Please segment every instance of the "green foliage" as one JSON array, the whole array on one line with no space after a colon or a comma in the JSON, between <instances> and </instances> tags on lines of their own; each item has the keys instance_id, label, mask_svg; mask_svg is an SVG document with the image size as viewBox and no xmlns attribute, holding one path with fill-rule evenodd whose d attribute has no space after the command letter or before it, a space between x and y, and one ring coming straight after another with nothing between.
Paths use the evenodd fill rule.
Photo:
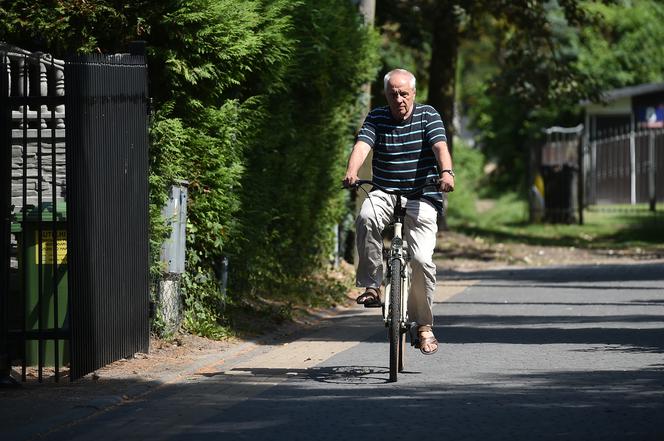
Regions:
<instances>
[{"instance_id":1,"label":"green foliage","mask_svg":"<svg viewBox=\"0 0 664 441\"><path fill-rule=\"evenodd\" d=\"M197 0L177 3L177 7L163 14L153 14L149 30L154 43L149 46L152 93L161 111L154 123L152 153L156 165L162 162L168 169L153 167L155 177L152 188L156 210L162 205L164 192L175 179L186 179L189 183L187 242L187 276L183 280L186 303L185 327L191 331L212 337L223 335L225 331L219 326L224 304L216 278L215 269L224 254L234 254L229 245L232 239L238 242L238 214L241 208L240 181L245 169L245 152L255 139L254 133L268 114L260 106L271 85L278 89L283 65L289 65L294 42L288 35L291 20L283 1L264 2L256 0L246 2Z\"/></svg>"},{"instance_id":2,"label":"green foliage","mask_svg":"<svg viewBox=\"0 0 664 441\"><path fill-rule=\"evenodd\" d=\"M528 107L515 96L495 93L492 95L490 91L484 89L484 94L476 98L474 105L470 110L472 126L479 134L479 144L488 159L497 163L498 167L491 177L490 185L494 188L498 188L509 191L521 190L525 183L524 179L528 155L527 147L530 140L537 135L540 125L531 120L538 117L533 108Z\"/></svg>"},{"instance_id":3,"label":"green foliage","mask_svg":"<svg viewBox=\"0 0 664 441\"><path fill-rule=\"evenodd\" d=\"M516 191L505 191L499 197L495 199L495 204L492 209L479 215L476 224L483 228L502 227L507 227L513 225L523 225L528 219L528 204Z\"/></svg>"},{"instance_id":4,"label":"green foliage","mask_svg":"<svg viewBox=\"0 0 664 441\"><path fill-rule=\"evenodd\" d=\"M492 177L493 188L522 191L526 186L526 180L529 148L541 135L541 129L570 110L575 102L592 91L586 74L575 69L573 64L577 57L576 51L568 49L575 34L568 16L572 13L574 23L585 19L586 15L575 9L566 9L552 4L546 5L540 4L535 11L528 11L523 14L515 14L509 10L483 21L486 30L477 43L467 43L468 52L477 60L479 51L485 51L493 67L487 70L482 62L475 66L484 71L484 76L475 76L475 81L465 92L475 94L470 99L465 98L473 126L479 133L479 142L488 158L496 162L498 167ZM555 108L555 116L547 110ZM559 119L555 122L559 124L565 123Z\"/></svg>"},{"instance_id":5,"label":"green foliage","mask_svg":"<svg viewBox=\"0 0 664 441\"><path fill-rule=\"evenodd\" d=\"M664 39L664 6L659 2L648 0L610 2L585 1L577 3L572 11L550 4L545 15L550 37L544 40L521 26L515 27L501 17L485 20L481 39L465 42L464 52L476 62L468 66L474 73L463 77L472 79L465 88L462 100L479 135L479 141L488 157L499 165L492 179L496 188L524 189L528 148L538 142L542 135L541 129L553 125L575 125L581 122L581 113L577 104L581 98L594 98L603 90L652 81L661 81L664 77L664 50L661 43Z\"/></svg>"},{"instance_id":6,"label":"green foliage","mask_svg":"<svg viewBox=\"0 0 664 441\"><path fill-rule=\"evenodd\" d=\"M496 188L524 189L528 149L540 137L542 128L551 125L576 125L581 121L577 104L580 99L598 96L602 90L653 81L661 81L664 74L664 26L664 5L656 0L576 1L528 1L476 0L414 1L384 0L377 7L378 22L392 41L384 46L384 59L414 66L420 80L429 77L430 91L451 94L458 79L457 97L462 112L470 117L474 129L479 133L478 140L487 156L498 164L492 183ZM442 71L426 72L426 63L415 63L424 54L434 60L445 54L453 64L456 41L460 41L459 68L456 79ZM436 31L442 25L438 15L441 11L452 19L447 27L442 53L436 54ZM428 103L440 106L450 102L450 98L432 100L430 94ZM448 122L452 116L449 106L440 109Z\"/></svg>"},{"instance_id":7,"label":"green foliage","mask_svg":"<svg viewBox=\"0 0 664 441\"><path fill-rule=\"evenodd\" d=\"M431 55L430 46L425 40L417 49L401 42L402 32L401 23L389 22L380 25L381 34L379 52L381 69L374 79L371 87L372 91L371 102L372 107L387 105L384 93L384 75L389 71L395 68L402 68L414 73L417 79L417 101L422 102L428 96L428 76L429 60Z\"/></svg>"},{"instance_id":8,"label":"green foliage","mask_svg":"<svg viewBox=\"0 0 664 441\"><path fill-rule=\"evenodd\" d=\"M263 296L281 296L292 291L312 289L303 280L326 265L332 252L334 227L342 218L344 193L340 187L345 161L352 142L352 133L359 124L358 92L362 84L374 78L376 61L375 53L376 39L361 23L360 17L349 2L340 0L321 3L311 0L302 3L294 12L292 38L299 42L284 77L283 89L269 95L264 108L271 111L261 127L254 147L247 151L247 168L242 184L242 211L239 216L243 232L237 236L234 272L235 289Z\"/></svg>"},{"instance_id":9,"label":"green foliage","mask_svg":"<svg viewBox=\"0 0 664 441\"><path fill-rule=\"evenodd\" d=\"M150 191L150 208L151 230L150 247L152 259L151 276L153 280L157 279L163 271L159 258L161 246L164 240L170 233L161 214L161 210L167 199L168 195L166 189L185 175L183 167L183 151L188 139L186 131L179 119L165 118L159 112L152 125L150 135L150 173L149 177Z\"/></svg>"},{"instance_id":10,"label":"green foliage","mask_svg":"<svg viewBox=\"0 0 664 441\"><path fill-rule=\"evenodd\" d=\"M0 41L5 40L23 48L34 51L42 51L46 49L55 56L62 56L70 52L89 53L109 48L109 43L115 50L135 38L130 24L132 14L142 9L148 1L136 1L123 6L120 2L97 0L74 0L70 1L54 0L46 0L37 2L26 0L14 0L10 4L0 7Z\"/></svg>"},{"instance_id":11,"label":"green foliage","mask_svg":"<svg viewBox=\"0 0 664 441\"><path fill-rule=\"evenodd\" d=\"M181 0L146 1L88 0L31 2L19 0L0 6L0 39L28 49L48 52L59 58L73 52L125 52L129 41L140 39L147 41L151 94L154 101L150 152L151 273L155 281L163 269L158 262L161 245L167 233L161 213L170 185L182 179L189 182L186 273L182 281L185 298L185 328L215 338L226 334L223 317L225 304L241 303L249 294L272 294L272 288L293 302L316 303L315 298L333 301L342 290L337 282L319 274L330 254L333 241L332 227L342 218L344 197L339 184L352 133L359 123L357 98L362 84L373 78L376 62L376 36L363 26L356 8L347 0L293 2L288 0ZM215 272L223 255L231 256L232 288L224 299L221 294Z\"/></svg>"},{"instance_id":12,"label":"green foliage","mask_svg":"<svg viewBox=\"0 0 664 441\"><path fill-rule=\"evenodd\" d=\"M195 334L214 339L221 339L229 336L232 332L224 323L222 314L225 307L217 285L215 276L210 269L205 272L201 271L194 275L190 270L185 275L183 280L184 290L184 311L183 324L185 329Z\"/></svg>"},{"instance_id":13,"label":"green foliage","mask_svg":"<svg viewBox=\"0 0 664 441\"><path fill-rule=\"evenodd\" d=\"M455 184L455 188L454 192L448 194L448 217L451 223L455 224L473 222L477 217L477 212L475 207L475 203L478 198L478 192L482 184L484 160L484 156L478 149L470 148L463 142L458 142L455 146L454 154Z\"/></svg>"},{"instance_id":14,"label":"green foliage","mask_svg":"<svg viewBox=\"0 0 664 441\"><path fill-rule=\"evenodd\" d=\"M290 26L289 1L248 0L240 2L232 0L189 0L185 1L171 1L172 7L167 11L151 8L149 51L153 93L159 103L165 102L172 106L174 114L186 120L197 121L201 116L197 113L207 107L220 107L226 98L237 98L242 102L265 91L278 79L289 59L294 43L288 36Z\"/></svg>"},{"instance_id":15,"label":"green foliage","mask_svg":"<svg viewBox=\"0 0 664 441\"><path fill-rule=\"evenodd\" d=\"M661 1L647 0L629 0L607 5L586 1L586 8L596 17L594 25L579 29L578 33L579 69L585 72L597 81L599 86L604 90L647 82L663 81L664 76L664 5Z\"/></svg>"}]
</instances>

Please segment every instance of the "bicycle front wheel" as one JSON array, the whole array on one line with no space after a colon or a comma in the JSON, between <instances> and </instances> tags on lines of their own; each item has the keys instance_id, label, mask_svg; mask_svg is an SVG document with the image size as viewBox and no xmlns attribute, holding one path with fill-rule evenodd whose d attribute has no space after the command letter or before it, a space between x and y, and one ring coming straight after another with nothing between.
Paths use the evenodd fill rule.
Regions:
<instances>
[{"instance_id":1,"label":"bicycle front wheel","mask_svg":"<svg viewBox=\"0 0 664 441\"><path fill-rule=\"evenodd\" d=\"M390 351L390 382L396 382L399 369L401 342L401 325L400 321L401 315L401 298L402 294L401 289L401 278L402 263L399 259L395 259L391 262L390 285L389 337Z\"/></svg>"}]
</instances>

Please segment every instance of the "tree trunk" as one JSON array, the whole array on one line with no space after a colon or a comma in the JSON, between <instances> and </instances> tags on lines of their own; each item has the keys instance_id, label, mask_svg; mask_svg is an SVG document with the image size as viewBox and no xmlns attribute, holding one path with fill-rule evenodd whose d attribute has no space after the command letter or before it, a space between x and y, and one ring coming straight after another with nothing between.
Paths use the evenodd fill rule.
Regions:
<instances>
[{"instance_id":1,"label":"tree trunk","mask_svg":"<svg viewBox=\"0 0 664 441\"><path fill-rule=\"evenodd\" d=\"M429 16L432 20L432 46L429 76L428 104L432 105L440 113L446 128L447 142L450 154L453 154L453 139L455 134L454 117L456 67L460 33L458 18L454 11L455 1L440 1L435 3L434 9ZM448 229L446 215L438 216L438 228L443 231ZM447 194L443 197L444 213L447 213Z\"/></svg>"},{"instance_id":2,"label":"tree trunk","mask_svg":"<svg viewBox=\"0 0 664 441\"><path fill-rule=\"evenodd\" d=\"M429 73L429 86L427 102L435 108L440 113L445 125L450 153L452 153L455 130L453 122L454 118L455 87L456 71L460 29L457 15L453 12L455 2L449 1L438 1L431 15L433 32L431 58Z\"/></svg>"}]
</instances>

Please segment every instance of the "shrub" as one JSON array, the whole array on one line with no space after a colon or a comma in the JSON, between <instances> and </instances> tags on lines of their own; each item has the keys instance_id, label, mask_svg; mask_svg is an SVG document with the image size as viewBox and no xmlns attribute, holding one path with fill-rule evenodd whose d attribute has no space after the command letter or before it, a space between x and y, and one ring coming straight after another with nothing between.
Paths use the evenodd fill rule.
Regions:
<instances>
[{"instance_id":1,"label":"shrub","mask_svg":"<svg viewBox=\"0 0 664 441\"><path fill-rule=\"evenodd\" d=\"M483 177L484 156L478 149L467 146L461 139L457 138L454 145L455 191L448 194L448 219L451 224L464 224L476 220L477 214L475 203L478 198L478 191L481 185Z\"/></svg>"}]
</instances>

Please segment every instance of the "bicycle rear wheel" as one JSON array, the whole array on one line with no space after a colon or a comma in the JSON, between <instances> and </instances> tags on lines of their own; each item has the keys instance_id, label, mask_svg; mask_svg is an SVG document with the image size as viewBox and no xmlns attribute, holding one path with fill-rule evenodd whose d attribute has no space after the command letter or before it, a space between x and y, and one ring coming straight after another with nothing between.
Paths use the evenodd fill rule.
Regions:
<instances>
[{"instance_id":1,"label":"bicycle rear wheel","mask_svg":"<svg viewBox=\"0 0 664 441\"><path fill-rule=\"evenodd\" d=\"M391 262L390 285L389 337L390 349L390 382L397 382L397 374L399 370L399 361L403 359L400 355L400 348L402 351L401 338L402 337L400 320L401 314L401 271L402 265L400 259L395 259Z\"/></svg>"}]
</instances>

